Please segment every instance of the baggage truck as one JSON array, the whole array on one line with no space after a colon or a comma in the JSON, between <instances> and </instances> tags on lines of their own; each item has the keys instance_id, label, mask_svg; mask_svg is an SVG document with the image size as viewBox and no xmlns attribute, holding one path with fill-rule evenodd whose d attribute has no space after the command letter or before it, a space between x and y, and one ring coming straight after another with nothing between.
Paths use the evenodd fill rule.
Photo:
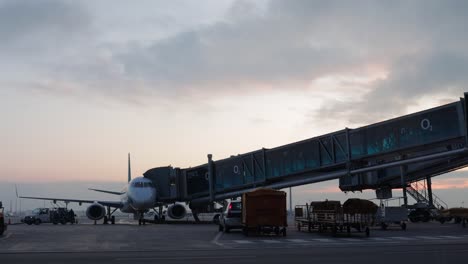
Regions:
<instances>
[{"instance_id":1,"label":"baggage truck","mask_svg":"<svg viewBox=\"0 0 468 264\"><path fill-rule=\"evenodd\" d=\"M261 188L248 193L244 193L242 197L242 226L243 232L247 237L250 232L256 232L257 234L274 233L280 235L286 236L287 218L286 197L286 193L282 191L278 191L270 189Z\"/></svg>"}]
</instances>

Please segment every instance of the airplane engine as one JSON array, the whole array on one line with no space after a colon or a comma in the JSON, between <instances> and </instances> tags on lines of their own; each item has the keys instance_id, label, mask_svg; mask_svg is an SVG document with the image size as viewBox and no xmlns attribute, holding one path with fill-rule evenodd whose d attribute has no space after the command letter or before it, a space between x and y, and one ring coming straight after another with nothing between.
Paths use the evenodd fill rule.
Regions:
<instances>
[{"instance_id":1,"label":"airplane engine","mask_svg":"<svg viewBox=\"0 0 468 264\"><path fill-rule=\"evenodd\" d=\"M98 203L94 203L87 208L86 213L87 217L92 220L98 220L102 219L105 215L106 214L106 210L104 206Z\"/></svg>"},{"instance_id":2,"label":"airplane engine","mask_svg":"<svg viewBox=\"0 0 468 264\"><path fill-rule=\"evenodd\" d=\"M169 206L167 210L168 216L174 219L181 219L185 216L187 212L185 206L181 204L176 204Z\"/></svg>"}]
</instances>

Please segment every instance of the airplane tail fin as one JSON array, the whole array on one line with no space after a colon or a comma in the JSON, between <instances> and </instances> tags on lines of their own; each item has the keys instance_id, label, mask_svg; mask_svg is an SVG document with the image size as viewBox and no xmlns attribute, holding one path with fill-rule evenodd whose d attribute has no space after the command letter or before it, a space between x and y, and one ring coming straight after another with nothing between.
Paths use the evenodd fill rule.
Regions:
<instances>
[{"instance_id":1,"label":"airplane tail fin","mask_svg":"<svg viewBox=\"0 0 468 264\"><path fill-rule=\"evenodd\" d=\"M128 182L132 181L131 180L131 166L130 153L128 153Z\"/></svg>"}]
</instances>

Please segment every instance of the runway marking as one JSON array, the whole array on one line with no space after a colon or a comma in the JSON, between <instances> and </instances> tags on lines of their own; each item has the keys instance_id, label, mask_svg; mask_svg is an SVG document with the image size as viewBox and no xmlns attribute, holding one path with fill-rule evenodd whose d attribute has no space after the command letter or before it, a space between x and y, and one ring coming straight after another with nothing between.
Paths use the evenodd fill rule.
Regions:
<instances>
[{"instance_id":1,"label":"runway marking","mask_svg":"<svg viewBox=\"0 0 468 264\"><path fill-rule=\"evenodd\" d=\"M278 244L283 242L276 240L259 240L265 243L267 243L274 244L272 243Z\"/></svg>"},{"instance_id":2,"label":"runway marking","mask_svg":"<svg viewBox=\"0 0 468 264\"><path fill-rule=\"evenodd\" d=\"M408 237L390 237L391 239L404 240L409 241L410 240L414 240L414 238Z\"/></svg>"},{"instance_id":3,"label":"runway marking","mask_svg":"<svg viewBox=\"0 0 468 264\"><path fill-rule=\"evenodd\" d=\"M451 236L437 236L441 238L456 239L461 239L461 237Z\"/></svg>"},{"instance_id":4,"label":"runway marking","mask_svg":"<svg viewBox=\"0 0 468 264\"><path fill-rule=\"evenodd\" d=\"M248 240L247 240L232 240L236 243L241 244L251 244L255 242Z\"/></svg>"},{"instance_id":5,"label":"runway marking","mask_svg":"<svg viewBox=\"0 0 468 264\"><path fill-rule=\"evenodd\" d=\"M369 240L378 241L389 241L389 239L387 238L373 237L368 239L371 239Z\"/></svg>"},{"instance_id":6,"label":"runway marking","mask_svg":"<svg viewBox=\"0 0 468 264\"><path fill-rule=\"evenodd\" d=\"M218 232L218 233L215 237L215 238L210 242L219 246L223 246L223 244L219 242L220 237L223 235L223 232Z\"/></svg>"},{"instance_id":7,"label":"runway marking","mask_svg":"<svg viewBox=\"0 0 468 264\"><path fill-rule=\"evenodd\" d=\"M427 240L436 240L443 239L438 237L424 236L416 236L416 238L426 239Z\"/></svg>"},{"instance_id":8,"label":"runway marking","mask_svg":"<svg viewBox=\"0 0 468 264\"><path fill-rule=\"evenodd\" d=\"M11 238L12 233L9 232L8 231L4 237L0 237L0 241L3 240L5 240L9 238L10 236Z\"/></svg>"},{"instance_id":9,"label":"runway marking","mask_svg":"<svg viewBox=\"0 0 468 264\"><path fill-rule=\"evenodd\" d=\"M360 242L365 240L363 240L354 238L341 238L338 240L343 241L356 242Z\"/></svg>"},{"instance_id":10,"label":"runway marking","mask_svg":"<svg viewBox=\"0 0 468 264\"><path fill-rule=\"evenodd\" d=\"M324 238L322 239L310 239L312 240L322 242L331 242L334 240L330 239Z\"/></svg>"},{"instance_id":11,"label":"runway marking","mask_svg":"<svg viewBox=\"0 0 468 264\"><path fill-rule=\"evenodd\" d=\"M254 258L256 257L252 255L250 256L239 255L233 256L224 256L221 255L217 256L190 256L170 257L146 257L126 258L117 258L113 259L116 261L143 260L183 260L202 259L222 259L251 258L249 259Z\"/></svg>"},{"instance_id":12,"label":"runway marking","mask_svg":"<svg viewBox=\"0 0 468 264\"><path fill-rule=\"evenodd\" d=\"M294 243L305 243L310 242L303 239L288 239L286 240Z\"/></svg>"}]
</instances>

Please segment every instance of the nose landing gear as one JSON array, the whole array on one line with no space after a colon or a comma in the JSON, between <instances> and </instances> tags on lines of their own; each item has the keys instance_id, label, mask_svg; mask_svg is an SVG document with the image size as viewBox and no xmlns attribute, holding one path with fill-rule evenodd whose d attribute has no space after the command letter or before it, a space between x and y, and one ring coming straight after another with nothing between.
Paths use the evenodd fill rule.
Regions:
<instances>
[{"instance_id":1,"label":"nose landing gear","mask_svg":"<svg viewBox=\"0 0 468 264\"><path fill-rule=\"evenodd\" d=\"M111 213L110 206L108 206L107 209L107 214L108 215L104 216L103 220L103 224L107 225L109 221L110 221L113 226L115 223L115 216L112 214L119 208L115 208Z\"/></svg>"},{"instance_id":2,"label":"nose landing gear","mask_svg":"<svg viewBox=\"0 0 468 264\"><path fill-rule=\"evenodd\" d=\"M139 226L144 225L146 225L146 220L144 218L144 212L140 212L139 215Z\"/></svg>"}]
</instances>

